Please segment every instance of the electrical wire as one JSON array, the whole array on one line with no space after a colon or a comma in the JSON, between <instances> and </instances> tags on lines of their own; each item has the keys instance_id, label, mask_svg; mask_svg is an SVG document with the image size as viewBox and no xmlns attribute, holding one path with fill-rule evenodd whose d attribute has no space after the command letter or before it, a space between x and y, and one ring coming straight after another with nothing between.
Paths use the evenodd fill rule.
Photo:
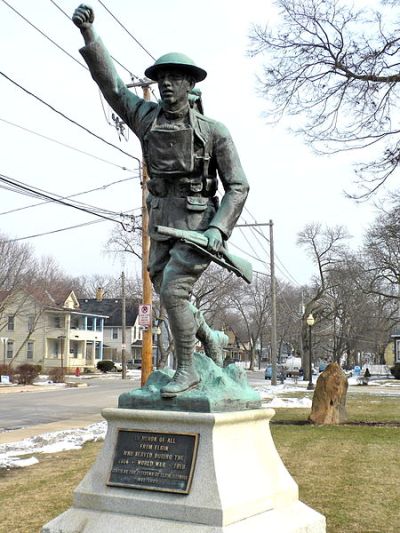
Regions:
<instances>
[{"instance_id":1,"label":"electrical wire","mask_svg":"<svg viewBox=\"0 0 400 533\"><path fill-rule=\"evenodd\" d=\"M101 0L97 0L100 4L109 14L125 31L146 53L149 57L155 61L155 57L134 37L129 31L119 20L107 7Z\"/></svg>"},{"instance_id":2,"label":"electrical wire","mask_svg":"<svg viewBox=\"0 0 400 533\"><path fill-rule=\"evenodd\" d=\"M66 227L48 231L46 232L31 235L17 238L13 239L8 239L7 242L16 242L35 238L55 234L61 232L79 228L99 223L105 222L107 220L93 220L88 222ZM139 207L123 213L124 216L128 216L128 213L134 211L141 210L141 207ZM133 218L136 218L132 215L129 215ZM117 222L116 220L112 222Z\"/></svg>"},{"instance_id":3,"label":"electrical wire","mask_svg":"<svg viewBox=\"0 0 400 533\"><path fill-rule=\"evenodd\" d=\"M107 215L121 216L121 214L115 212L94 207L79 203L74 204L53 196L49 192L33 188L22 182L13 179L3 174L0 174L0 181L12 186L17 190L25 191L38 198L49 200L60 204L69 207L91 214L93 214L101 218L115 222L116 220ZM96 208L96 211L91 210Z\"/></svg>"},{"instance_id":4,"label":"electrical wire","mask_svg":"<svg viewBox=\"0 0 400 533\"><path fill-rule=\"evenodd\" d=\"M96 188L84 191L67 196L58 197L63 200L72 198L78 196L88 194L97 191L106 189L114 185L135 179L141 176L132 176L127 178L115 181ZM18 208L17 208L2 212L0 212L0 216L5 215L24 210L52 202L52 200L47 200ZM8 190L12 190L10 187Z\"/></svg>"},{"instance_id":5,"label":"electrical wire","mask_svg":"<svg viewBox=\"0 0 400 533\"><path fill-rule=\"evenodd\" d=\"M302 286L290 272L276 253L274 253L276 261L280 265L276 264L277 270L292 283L298 286ZM269 239L264 233L260 225L260 229L256 228L252 228L256 233L262 237L269 243ZM257 220L247 207L245 205L244 209L254 221L257 225Z\"/></svg>"},{"instance_id":6,"label":"electrical wire","mask_svg":"<svg viewBox=\"0 0 400 533\"><path fill-rule=\"evenodd\" d=\"M7 120L0 117L0 121L8 125L21 129L21 130L57 144L61 146L65 147L78 152L82 154L100 161L105 163L116 167L125 171L131 170L126 167L112 162L90 153L68 144L62 142L33 130L29 129L25 127Z\"/></svg>"},{"instance_id":7,"label":"electrical wire","mask_svg":"<svg viewBox=\"0 0 400 533\"><path fill-rule=\"evenodd\" d=\"M89 70L87 66L81 62L67 51L51 38L44 32L30 21L23 15L12 6L5 0L0 0L27 23L60 50L83 68Z\"/></svg>"},{"instance_id":8,"label":"electrical wire","mask_svg":"<svg viewBox=\"0 0 400 533\"><path fill-rule=\"evenodd\" d=\"M245 239L247 243L248 244L255 255L260 262L266 262L262 260L259 256L257 252L253 246L251 242L246 236L242 228L238 228L241 233Z\"/></svg>"},{"instance_id":9,"label":"electrical wire","mask_svg":"<svg viewBox=\"0 0 400 533\"><path fill-rule=\"evenodd\" d=\"M44 100L15 81L4 73L5 72L0 71L0 75L19 88L28 94L47 107L61 116L68 121L82 129L94 137L108 145L116 149L125 155L131 158L137 160L140 164L140 159L132 155L100 136L93 132L88 128L84 126L55 108Z\"/></svg>"},{"instance_id":10,"label":"electrical wire","mask_svg":"<svg viewBox=\"0 0 400 533\"><path fill-rule=\"evenodd\" d=\"M231 242L229 242L229 246L232 247L233 247L249 257L265 265L265 261L261 260L261 259L250 254L238 246Z\"/></svg>"},{"instance_id":11,"label":"electrical wire","mask_svg":"<svg viewBox=\"0 0 400 533\"><path fill-rule=\"evenodd\" d=\"M139 79L136 75L132 73L132 72L113 56L111 56L113 60L114 61L122 68L127 72L132 80L135 79ZM51 3L62 13L67 17L70 22L71 18L54 0L50 0ZM87 68L84 64L85 68Z\"/></svg>"}]
</instances>

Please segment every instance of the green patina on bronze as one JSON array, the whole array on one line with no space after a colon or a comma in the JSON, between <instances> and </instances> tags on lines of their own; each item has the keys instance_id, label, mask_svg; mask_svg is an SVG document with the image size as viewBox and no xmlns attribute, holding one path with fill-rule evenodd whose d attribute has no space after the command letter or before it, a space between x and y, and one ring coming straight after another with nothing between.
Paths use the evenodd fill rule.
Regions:
<instances>
[{"instance_id":1,"label":"green patina on bronze","mask_svg":"<svg viewBox=\"0 0 400 533\"><path fill-rule=\"evenodd\" d=\"M204 382L203 369L193 363L193 354L197 339L203 343L206 355L222 366L222 351L227 342L226 334L211 331L200 312L190 303L193 286L212 261L220 257L219 263L243 273L243 260L237 270L226 250L226 244L243 209L249 188L236 148L229 132L223 124L204 115L201 96L193 94L194 84L205 79L207 73L186 55L174 52L162 56L146 70L146 75L157 81L161 102L145 100L129 90L118 74L109 53L93 28L94 12L89 6L82 4L74 12L73 21L81 30L85 45L80 51L88 66L91 74L108 103L140 141L149 176L147 204L149 215L149 232L151 240L149 270L153 284L167 312L174 342L177 367L175 374L159 389L159 394L169 400ZM175 230L196 232L204 238L205 246L194 245L179 238L157 232L159 225ZM214 387L223 388L226 382L222 379L214 381ZM216 191L221 184L224 192L220 201ZM247 269L244 278L250 281L251 273ZM228 400L228 394L220 393Z\"/></svg>"},{"instance_id":2,"label":"green patina on bronze","mask_svg":"<svg viewBox=\"0 0 400 533\"><path fill-rule=\"evenodd\" d=\"M118 407L129 409L145 409L202 412L223 412L250 409L256 409L261 407L261 396L248 383L245 370L234 364L229 365L225 368L218 367L209 357L195 351L193 359L195 369L201 377L201 381L194 389L186 391L173 398L167 399L160 398L160 391L173 377L174 371L170 369L157 370L151 374L145 386L139 389L120 395Z\"/></svg>"}]
</instances>

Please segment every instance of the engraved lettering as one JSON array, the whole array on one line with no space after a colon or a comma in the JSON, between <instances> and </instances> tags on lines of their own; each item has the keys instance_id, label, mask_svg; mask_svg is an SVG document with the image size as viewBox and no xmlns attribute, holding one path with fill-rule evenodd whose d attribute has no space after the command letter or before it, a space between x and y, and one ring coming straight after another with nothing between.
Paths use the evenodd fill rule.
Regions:
<instances>
[{"instance_id":1,"label":"engraved lettering","mask_svg":"<svg viewBox=\"0 0 400 533\"><path fill-rule=\"evenodd\" d=\"M139 489L156 490L188 494L194 470L194 463L196 456L198 435L194 434L179 433L173 434L137 430L119 429L115 449L114 458L108 485Z\"/></svg>"}]
</instances>

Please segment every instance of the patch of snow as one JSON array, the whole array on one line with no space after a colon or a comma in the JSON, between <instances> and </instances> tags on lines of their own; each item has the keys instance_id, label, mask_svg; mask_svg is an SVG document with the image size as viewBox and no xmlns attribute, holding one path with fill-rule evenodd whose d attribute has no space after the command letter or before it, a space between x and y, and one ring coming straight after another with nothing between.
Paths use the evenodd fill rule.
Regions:
<instances>
[{"instance_id":1,"label":"patch of snow","mask_svg":"<svg viewBox=\"0 0 400 533\"><path fill-rule=\"evenodd\" d=\"M265 407L280 408L311 408L312 404L312 400L309 398L273 398L271 402L264 404Z\"/></svg>"},{"instance_id":2,"label":"patch of snow","mask_svg":"<svg viewBox=\"0 0 400 533\"><path fill-rule=\"evenodd\" d=\"M21 468L34 465L35 464L39 463L38 459L33 456L27 459L18 459L10 460L8 467L9 468Z\"/></svg>"},{"instance_id":3,"label":"patch of snow","mask_svg":"<svg viewBox=\"0 0 400 533\"><path fill-rule=\"evenodd\" d=\"M91 441L96 441L104 439L107 427L107 423L103 421L91 425L85 428L66 430L42 434L31 438L27 438L21 441L10 443L0 444L0 468L9 468L29 466L38 462L36 458L32 457L28 459L21 459L21 457L32 454L47 453L55 453L63 451L80 449L84 443Z\"/></svg>"}]
</instances>

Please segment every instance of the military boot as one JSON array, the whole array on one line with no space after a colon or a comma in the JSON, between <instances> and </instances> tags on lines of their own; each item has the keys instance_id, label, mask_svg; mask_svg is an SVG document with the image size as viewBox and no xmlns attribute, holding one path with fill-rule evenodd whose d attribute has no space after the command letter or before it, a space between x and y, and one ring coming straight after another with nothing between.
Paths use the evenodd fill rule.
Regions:
<instances>
[{"instance_id":1,"label":"military boot","mask_svg":"<svg viewBox=\"0 0 400 533\"><path fill-rule=\"evenodd\" d=\"M199 327L197 331L196 336L203 344L206 355L212 359L218 366L222 367L224 358L223 348L227 346L229 340L227 335L223 331L213 330L206 322L203 314L193 306L195 317Z\"/></svg>"},{"instance_id":2,"label":"military boot","mask_svg":"<svg viewBox=\"0 0 400 533\"><path fill-rule=\"evenodd\" d=\"M200 382L200 378L194 368L192 353L184 355L184 357L181 355L178 356L178 364L177 369L171 381L159 390L162 398L172 398L188 390L192 389Z\"/></svg>"}]
</instances>

